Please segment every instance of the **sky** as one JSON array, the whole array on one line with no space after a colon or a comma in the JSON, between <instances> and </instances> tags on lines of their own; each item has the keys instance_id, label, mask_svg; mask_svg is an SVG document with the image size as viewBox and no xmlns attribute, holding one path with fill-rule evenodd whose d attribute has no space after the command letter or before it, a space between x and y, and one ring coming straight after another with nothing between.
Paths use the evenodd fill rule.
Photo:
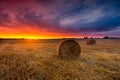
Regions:
<instances>
[{"instance_id":1,"label":"sky","mask_svg":"<svg viewBox=\"0 0 120 80\"><path fill-rule=\"evenodd\" d=\"M116 37L120 37L120 0L0 0L0 38L47 38L81 38L85 36L92 37L102 37L107 36Z\"/></svg>"}]
</instances>

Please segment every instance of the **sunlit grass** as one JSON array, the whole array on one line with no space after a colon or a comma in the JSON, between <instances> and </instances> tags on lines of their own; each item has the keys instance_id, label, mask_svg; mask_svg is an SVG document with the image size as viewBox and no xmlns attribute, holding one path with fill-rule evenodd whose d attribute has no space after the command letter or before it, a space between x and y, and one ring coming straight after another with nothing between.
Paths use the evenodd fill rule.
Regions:
<instances>
[{"instance_id":1,"label":"sunlit grass","mask_svg":"<svg viewBox=\"0 0 120 80\"><path fill-rule=\"evenodd\" d=\"M29 44L25 42L25 43L6 44L2 44L2 45L0 48L0 80L120 80L120 52L119 48L120 46L119 41L110 40L110 41L99 40L98 43L92 46L89 46L85 44L85 41L79 41L79 43L81 47L82 52L79 58L75 60L63 60L58 57L57 48L59 44L59 42L57 43L29 43Z\"/></svg>"}]
</instances>

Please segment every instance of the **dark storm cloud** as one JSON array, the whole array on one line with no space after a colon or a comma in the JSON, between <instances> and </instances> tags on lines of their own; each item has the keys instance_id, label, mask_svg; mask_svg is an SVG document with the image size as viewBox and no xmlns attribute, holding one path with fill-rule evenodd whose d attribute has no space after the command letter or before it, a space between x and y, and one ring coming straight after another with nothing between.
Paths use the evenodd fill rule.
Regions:
<instances>
[{"instance_id":1,"label":"dark storm cloud","mask_svg":"<svg viewBox=\"0 0 120 80\"><path fill-rule=\"evenodd\" d=\"M24 0L20 1L20 0L15 1L9 0L1 0L0 5L0 24L5 24L3 25L10 23L10 21L12 25L13 21L12 20L16 21L17 24L19 24L34 25L40 28L44 28L47 29L49 28L57 30L63 32L68 32L72 33L81 32L87 31L85 32L95 32L110 31L113 29L117 29L120 25L120 1L118 0ZM4 10L4 14L3 12Z\"/></svg>"}]
</instances>

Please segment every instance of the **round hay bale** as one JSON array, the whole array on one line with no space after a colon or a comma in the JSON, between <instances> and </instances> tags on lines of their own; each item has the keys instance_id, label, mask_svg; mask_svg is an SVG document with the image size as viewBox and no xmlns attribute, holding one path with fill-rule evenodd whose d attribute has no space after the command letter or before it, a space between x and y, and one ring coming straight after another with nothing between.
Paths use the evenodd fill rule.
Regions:
<instances>
[{"instance_id":1,"label":"round hay bale","mask_svg":"<svg viewBox=\"0 0 120 80\"><path fill-rule=\"evenodd\" d=\"M67 39L69 40L65 40L60 44L59 49L59 56L63 59L77 59L75 58L79 57L80 53L81 53L81 49L79 44L74 40L72 39Z\"/></svg>"},{"instance_id":2,"label":"round hay bale","mask_svg":"<svg viewBox=\"0 0 120 80\"><path fill-rule=\"evenodd\" d=\"M93 39L90 39L86 41L86 44L91 45L95 44L97 42Z\"/></svg>"}]
</instances>

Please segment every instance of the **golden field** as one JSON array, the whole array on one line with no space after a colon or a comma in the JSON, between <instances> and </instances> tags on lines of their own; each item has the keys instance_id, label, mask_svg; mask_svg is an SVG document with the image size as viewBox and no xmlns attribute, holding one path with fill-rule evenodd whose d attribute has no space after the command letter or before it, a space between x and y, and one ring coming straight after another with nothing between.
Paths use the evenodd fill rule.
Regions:
<instances>
[{"instance_id":1,"label":"golden field","mask_svg":"<svg viewBox=\"0 0 120 80\"><path fill-rule=\"evenodd\" d=\"M31 40L27 40L22 42L12 41L7 40L9 41L5 42L4 41L0 43L0 80L120 80L120 40L96 40L97 43L94 45L87 45L85 40L77 40L79 43L81 47L81 53L79 58L75 60L64 60L59 58L57 49L58 49L59 46L61 41L60 40L54 41L50 41L44 42L39 41L35 42Z\"/></svg>"}]
</instances>

